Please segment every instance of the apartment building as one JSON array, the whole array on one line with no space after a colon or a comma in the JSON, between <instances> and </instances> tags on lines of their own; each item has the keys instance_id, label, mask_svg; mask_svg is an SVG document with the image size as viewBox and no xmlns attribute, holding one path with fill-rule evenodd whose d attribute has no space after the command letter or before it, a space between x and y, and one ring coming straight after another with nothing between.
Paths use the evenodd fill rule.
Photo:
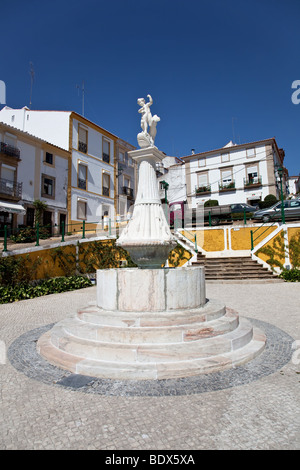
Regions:
<instances>
[{"instance_id":1,"label":"apartment building","mask_svg":"<svg viewBox=\"0 0 300 470\"><path fill-rule=\"evenodd\" d=\"M69 152L46 141L19 130L9 125L0 122L0 230L7 226L8 230L15 229L20 225L33 226L35 219L35 207L34 202L38 200L44 202L47 206L43 213L42 225L51 226L52 232L59 232L62 222L67 223L67 197L69 166Z\"/></svg>"},{"instance_id":2,"label":"apartment building","mask_svg":"<svg viewBox=\"0 0 300 470\"><path fill-rule=\"evenodd\" d=\"M84 221L90 224L94 225L103 220L104 216L113 217L116 211L116 196L115 185L116 181L115 160L118 137L73 111L36 111L25 107L21 109L13 109L6 106L0 112L0 120L10 125L36 136L62 148L69 152L70 158L68 177L68 197L69 231L73 231Z\"/></svg>"},{"instance_id":3,"label":"apartment building","mask_svg":"<svg viewBox=\"0 0 300 470\"><path fill-rule=\"evenodd\" d=\"M117 140L116 163L116 181L115 185L116 191L116 212L122 218L126 218L128 213L132 207L134 203L137 191L137 179L138 172L136 163L128 154L129 151L135 150L135 147L120 138Z\"/></svg>"},{"instance_id":4,"label":"apartment building","mask_svg":"<svg viewBox=\"0 0 300 470\"><path fill-rule=\"evenodd\" d=\"M185 169L185 165L183 161L177 157L166 156L162 161L161 167L157 169L157 175L159 183L159 194L161 200L164 204L166 197L169 204L178 201L186 201L186 184Z\"/></svg>"},{"instance_id":5,"label":"apartment building","mask_svg":"<svg viewBox=\"0 0 300 470\"><path fill-rule=\"evenodd\" d=\"M224 147L206 152L198 153L182 157L185 164L186 183L187 191L186 195L188 204L193 207L205 203L208 199L218 200L219 204L245 203L255 205L269 194L274 194L279 200L280 196L280 189L278 168L282 166L283 170L283 191L286 192L287 171L283 166L284 151L278 148L275 138L237 145L230 142Z\"/></svg>"}]
</instances>

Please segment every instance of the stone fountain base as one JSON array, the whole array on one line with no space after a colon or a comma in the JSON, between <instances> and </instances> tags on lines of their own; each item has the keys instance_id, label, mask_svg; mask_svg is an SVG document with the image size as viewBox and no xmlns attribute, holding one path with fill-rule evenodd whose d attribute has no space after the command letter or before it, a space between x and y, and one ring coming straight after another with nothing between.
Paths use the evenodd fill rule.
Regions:
<instances>
[{"instance_id":1,"label":"stone fountain base","mask_svg":"<svg viewBox=\"0 0 300 470\"><path fill-rule=\"evenodd\" d=\"M40 338L37 345L39 353L52 364L75 373L102 378L143 380L148 379L156 380L161 379L185 377L229 369L253 359L263 350L266 340L265 335L247 321L218 301L206 299L204 267L188 267L186 268L144 269L134 268L101 270L97 271L97 303L82 309L58 323L48 332Z\"/></svg>"}]
</instances>

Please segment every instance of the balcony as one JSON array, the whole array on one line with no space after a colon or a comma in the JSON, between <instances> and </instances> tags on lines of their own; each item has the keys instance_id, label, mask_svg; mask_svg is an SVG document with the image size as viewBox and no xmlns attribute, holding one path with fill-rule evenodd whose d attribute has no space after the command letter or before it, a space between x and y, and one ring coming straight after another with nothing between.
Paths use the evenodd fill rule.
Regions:
<instances>
[{"instance_id":1,"label":"balcony","mask_svg":"<svg viewBox=\"0 0 300 470\"><path fill-rule=\"evenodd\" d=\"M12 181L0 178L0 195L3 195L8 196L12 199L18 200L22 198L22 183Z\"/></svg>"},{"instance_id":2,"label":"balcony","mask_svg":"<svg viewBox=\"0 0 300 470\"><path fill-rule=\"evenodd\" d=\"M104 187L104 185L102 189L102 194L105 196L109 197L110 195L110 189L108 187Z\"/></svg>"},{"instance_id":3,"label":"balcony","mask_svg":"<svg viewBox=\"0 0 300 470\"><path fill-rule=\"evenodd\" d=\"M78 188L86 190L86 180L84 179L78 178Z\"/></svg>"},{"instance_id":4,"label":"balcony","mask_svg":"<svg viewBox=\"0 0 300 470\"><path fill-rule=\"evenodd\" d=\"M244 178L244 187L245 189L258 187L262 185L262 180L261 176L253 177L248 176L248 178Z\"/></svg>"},{"instance_id":5,"label":"balcony","mask_svg":"<svg viewBox=\"0 0 300 470\"><path fill-rule=\"evenodd\" d=\"M219 192L235 191L235 183L236 182L232 181L229 183L219 183Z\"/></svg>"},{"instance_id":6,"label":"balcony","mask_svg":"<svg viewBox=\"0 0 300 470\"><path fill-rule=\"evenodd\" d=\"M87 153L87 144L85 142L79 141L78 144L78 150L83 153Z\"/></svg>"},{"instance_id":7,"label":"balcony","mask_svg":"<svg viewBox=\"0 0 300 470\"><path fill-rule=\"evenodd\" d=\"M20 151L19 149L4 142L0 142L0 152L8 156L15 157L18 159L20 159Z\"/></svg>"},{"instance_id":8,"label":"balcony","mask_svg":"<svg viewBox=\"0 0 300 470\"><path fill-rule=\"evenodd\" d=\"M205 185L203 186L197 187L195 188L195 192L196 196L200 196L208 194L212 193L211 192L211 186L209 185Z\"/></svg>"},{"instance_id":9,"label":"balcony","mask_svg":"<svg viewBox=\"0 0 300 470\"><path fill-rule=\"evenodd\" d=\"M103 153L103 161L107 163L111 162L110 161L110 155L106 153Z\"/></svg>"},{"instance_id":10,"label":"balcony","mask_svg":"<svg viewBox=\"0 0 300 470\"><path fill-rule=\"evenodd\" d=\"M133 189L129 187L125 186L123 186L122 189L122 194L125 194L128 198L133 199Z\"/></svg>"}]
</instances>

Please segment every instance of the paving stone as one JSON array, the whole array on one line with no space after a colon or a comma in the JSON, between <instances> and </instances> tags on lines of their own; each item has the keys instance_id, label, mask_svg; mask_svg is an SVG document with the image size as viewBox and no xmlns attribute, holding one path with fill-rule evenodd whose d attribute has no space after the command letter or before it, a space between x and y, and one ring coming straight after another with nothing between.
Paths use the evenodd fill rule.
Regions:
<instances>
[{"instance_id":1,"label":"paving stone","mask_svg":"<svg viewBox=\"0 0 300 470\"><path fill-rule=\"evenodd\" d=\"M263 354L248 364L222 374L208 374L200 379L129 383L118 381L96 381L72 383L72 374L58 369L40 360L34 353L36 341L39 334L77 309L95 300L95 287L73 292L48 296L0 306L0 339L7 345L7 362L0 365L0 450L56 449L71 450L81 449L104 450L185 450L255 449L266 450L271 449L300 450L300 399L299 395L300 367L293 355L296 351L292 347L295 341L300 339L299 307L300 303L300 286L296 283L264 284L206 284L207 298L217 298L266 332L267 345Z\"/></svg>"}]
</instances>

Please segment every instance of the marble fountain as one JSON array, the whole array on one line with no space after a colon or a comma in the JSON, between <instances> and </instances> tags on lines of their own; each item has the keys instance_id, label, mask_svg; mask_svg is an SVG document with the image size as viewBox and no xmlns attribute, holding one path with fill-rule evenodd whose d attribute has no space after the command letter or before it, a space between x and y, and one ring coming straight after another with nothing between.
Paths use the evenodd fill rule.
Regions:
<instances>
[{"instance_id":1,"label":"marble fountain","mask_svg":"<svg viewBox=\"0 0 300 470\"><path fill-rule=\"evenodd\" d=\"M38 353L51 364L74 373L107 379L155 380L186 377L226 370L248 362L263 351L266 340L264 333L219 300L206 298L205 279L205 268L191 266L176 268L162 267L176 243L167 223L159 197L155 167L165 156L154 144L159 117L151 115L152 98L148 94L149 102L145 102L144 98L138 100L142 131L137 136L140 148L128 153L139 164L139 184L132 217L116 243L127 251L138 267L97 270L97 292L96 301L65 318L40 337L37 343Z\"/></svg>"}]
</instances>

